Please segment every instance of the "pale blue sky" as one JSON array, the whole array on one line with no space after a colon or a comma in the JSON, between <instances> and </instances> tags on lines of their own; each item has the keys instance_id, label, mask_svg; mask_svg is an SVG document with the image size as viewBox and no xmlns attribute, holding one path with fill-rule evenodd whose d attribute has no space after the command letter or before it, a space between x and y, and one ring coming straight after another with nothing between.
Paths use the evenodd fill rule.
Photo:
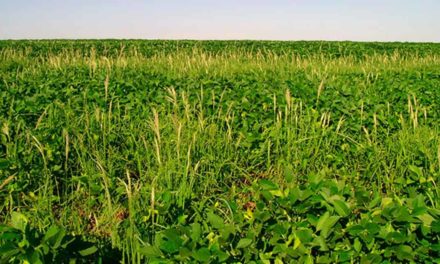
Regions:
<instances>
[{"instance_id":1,"label":"pale blue sky","mask_svg":"<svg viewBox=\"0 0 440 264\"><path fill-rule=\"evenodd\" d=\"M0 39L81 38L129 38L152 39L263 39L286 40L349 40L382 41L417 41L440 42L440 0L223 0L49 0L0 0Z\"/></svg>"}]
</instances>

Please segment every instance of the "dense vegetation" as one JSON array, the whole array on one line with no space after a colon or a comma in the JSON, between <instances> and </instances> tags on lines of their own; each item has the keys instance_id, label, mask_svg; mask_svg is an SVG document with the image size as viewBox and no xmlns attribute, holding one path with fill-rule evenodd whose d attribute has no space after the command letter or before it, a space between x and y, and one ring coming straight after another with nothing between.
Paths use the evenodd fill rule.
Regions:
<instances>
[{"instance_id":1,"label":"dense vegetation","mask_svg":"<svg viewBox=\"0 0 440 264\"><path fill-rule=\"evenodd\" d=\"M440 44L323 42L183 41L0 41L0 224L0 263L104 262L144 263L190 262L281 263L299 262L312 263L391 263L398 262L435 263L440 261L440 205L439 201L440 145Z\"/></svg>"}]
</instances>

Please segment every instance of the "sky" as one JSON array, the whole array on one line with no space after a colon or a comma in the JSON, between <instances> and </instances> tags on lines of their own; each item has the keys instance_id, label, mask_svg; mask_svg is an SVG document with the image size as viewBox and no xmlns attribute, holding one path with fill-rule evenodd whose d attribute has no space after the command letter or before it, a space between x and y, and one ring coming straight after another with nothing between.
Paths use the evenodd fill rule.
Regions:
<instances>
[{"instance_id":1,"label":"sky","mask_svg":"<svg viewBox=\"0 0 440 264\"><path fill-rule=\"evenodd\" d=\"M278 40L333 40L380 41L440 42L440 0L223 0L42 0L0 0L0 39L97 39L101 38L162 39L255 39Z\"/></svg>"}]
</instances>

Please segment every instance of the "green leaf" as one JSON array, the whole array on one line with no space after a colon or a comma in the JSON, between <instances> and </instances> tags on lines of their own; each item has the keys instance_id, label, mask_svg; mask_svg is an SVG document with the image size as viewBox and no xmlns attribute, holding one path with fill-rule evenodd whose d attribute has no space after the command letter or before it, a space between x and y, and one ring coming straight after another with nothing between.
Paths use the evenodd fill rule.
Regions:
<instances>
[{"instance_id":1,"label":"green leaf","mask_svg":"<svg viewBox=\"0 0 440 264\"><path fill-rule=\"evenodd\" d=\"M317 236L317 238L316 236L313 242L315 245L319 246L321 251L328 251L329 249L326 242L325 237L321 236Z\"/></svg>"},{"instance_id":2,"label":"green leaf","mask_svg":"<svg viewBox=\"0 0 440 264\"><path fill-rule=\"evenodd\" d=\"M47 232L46 230L46 233L44 237L43 236L43 241L47 241L57 234L59 231L58 227L56 226L51 226Z\"/></svg>"},{"instance_id":3,"label":"green leaf","mask_svg":"<svg viewBox=\"0 0 440 264\"><path fill-rule=\"evenodd\" d=\"M10 164L8 160L6 159L0 159L0 170L9 168L9 164Z\"/></svg>"},{"instance_id":4,"label":"green leaf","mask_svg":"<svg viewBox=\"0 0 440 264\"><path fill-rule=\"evenodd\" d=\"M307 264L313 264L314 262L313 256L309 255L306 257L305 256L305 260L304 263Z\"/></svg>"},{"instance_id":5,"label":"green leaf","mask_svg":"<svg viewBox=\"0 0 440 264\"><path fill-rule=\"evenodd\" d=\"M188 215L180 215L178 218L178 223L184 225L186 222L187 217L188 219Z\"/></svg>"},{"instance_id":6,"label":"green leaf","mask_svg":"<svg viewBox=\"0 0 440 264\"><path fill-rule=\"evenodd\" d=\"M201 227L202 226L198 223L195 223L191 224L191 238L194 242L198 242L200 238L202 232Z\"/></svg>"},{"instance_id":7,"label":"green leaf","mask_svg":"<svg viewBox=\"0 0 440 264\"><path fill-rule=\"evenodd\" d=\"M35 264L43 264L43 262L40 258L40 254L36 251L34 251L29 257L29 262Z\"/></svg>"},{"instance_id":8,"label":"green leaf","mask_svg":"<svg viewBox=\"0 0 440 264\"><path fill-rule=\"evenodd\" d=\"M79 251L79 254L84 257L84 256L88 256L93 254L99 249L95 246L91 246L93 247L90 247L86 249Z\"/></svg>"},{"instance_id":9,"label":"green leaf","mask_svg":"<svg viewBox=\"0 0 440 264\"><path fill-rule=\"evenodd\" d=\"M376 234L380 232L380 228L379 224L375 223L367 223L365 227L365 228L368 232L371 236L372 235Z\"/></svg>"},{"instance_id":10,"label":"green leaf","mask_svg":"<svg viewBox=\"0 0 440 264\"><path fill-rule=\"evenodd\" d=\"M409 260L413 259L413 251L411 247L407 245L401 245L397 248L396 253L398 259L403 261L404 260L408 261Z\"/></svg>"},{"instance_id":11,"label":"green leaf","mask_svg":"<svg viewBox=\"0 0 440 264\"><path fill-rule=\"evenodd\" d=\"M14 255L20 252L20 250L17 246L16 244L8 243L10 244L5 244L1 246L0 247L0 260L5 257L7 258L11 258ZM1 260L0 262L1 264ZM7 263L6 261L5 263Z\"/></svg>"},{"instance_id":12,"label":"green leaf","mask_svg":"<svg viewBox=\"0 0 440 264\"><path fill-rule=\"evenodd\" d=\"M207 218L210 223L213 227L218 229L223 228L224 224L224 219L212 212L208 212L207 214Z\"/></svg>"},{"instance_id":13,"label":"green leaf","mask_svg":"<svg viewBox=\"0 0 440 264\"><path fill-rule=\"evenodd\" d=\"M20 240L22 238L23 234L19 233L19 231L15 229L11 232L7 232L1 233L0 237L0 241L1 240L5 241L3 242L10 241L13 243L12 241L17 240Z\"/></svg>"},{"instance_id":14,"label":"green leaf","mask_svg":"<svg viewBox=\"0 0 440 264\"><path fill-rule=\"evenodd\" d=\"M238 249L245 248L251 245L252 243L252 239L246 238L242 238L238 243L236 248Z\"/></svg>"},{"instance_id":15,"label":"green leaf","mask_svg":"<svg viewBox=\"0 0 440 264\"><path fill-rule=\"evenodd\" d=\"M186 247L184 247L182 246L179 250L179 254L181 258L189 258L192 254L192 250L190 250Z\"/></svg>"},{"instance_id":16,"label":"green leaf","mask_svg":"<svg viewBox=\"0 0 440 264\"><path fill-rule=\"evenodd\" d=\"M356 251L356 252L360 252L362 249L362 245L360 241L359 242L359 238L356 238L354 242L353 246Z\"/></svg>"},{"instance_id":17,"label":"green leaf","mask_svg":"<svg viewBox=\"0 0 440 264\"><path fill-rule=\"evenodd\" d=\"M297 236L295 236L294 241L293 248L294 250L301 246L302 243L301 242L300 238Z\"/></svg>"},{"instance_id":18,"label":"green leaf","mask_svg":"<svg viewBox=\"0 0 440 264\"><path fill-rule=\"evenodd\" d=\"M167 253L172 254L178 252L179 248L179 245L174 241L164 240L166 241L162 241L162 243L160 245L160 249Z\"/></svg>"},{"instance_id":19,"label":"green leaf","mask_svg":"<svg viewBox=\"0 0 440 264\"><path fill-rule=\"evenodd\" d=\"M12 212L11 215L11 226L23 232L25 232L26 227L28 222L28 219L23 214L16 212Z\"/></svg>"},{"instance_id":20,"label":"green leaf","mask_svg":"<svg viewBox=\"0 0 440 264\"><path fill-rule=\"evenodd\" d=\"M298 187L294 187L296 188L293 188L289 190L289 194L288 196L291 203L294 204L301 196L301 192L299 188Z\"/></svg>"},{"instance_id":21,"label":"green leaf","mask_svg":"<svg viewBox=\"0 0 440 264\"><path fill-rule=\"evenodd\" d=\"M381 263L382 259L382 257L380 255L376 254L371 254L371 253L362 257L360 263L363 264L368 264Z\"/></svg>"},{"instance_id":22,"label":"green leaf","mask_svg":"<svg viewBox=\"0 0 440 264\"><path fill-rule=\"evenodd\" d=\"M432 231L436 233L440 233L440 220L437 220L431 223Z\"/></svg>"},{"instance_id":23,"label":"green leaf","mask_svg":"<svg viewBox=\"0 0 440 264\"><path fill-rule=\"evenodd\" d=\"M329 234L331 229L337 222L340 218L341 217L335 216L330 216L329 212L327 212L319 218L316 228L316 231L321 231L321 236L326 239Z\"/></svg>"},{"instance_id":24,"label":"green leaf","mask_svg":"<svg viewBox=\"0 0 440 264\"><path fill-rule=\"evenodd\" d=\"M399 206L399 207L394 208L394 213L393 211L394 217L393 221L404 222L413 222L414 220L407 208L403 206Z\"/></svg>"},{"instance_id":25,"label":"green leaf","mask_svg":"<svg viewBox=\"0 0 440 264\"><path fill-rule=\"evenodd\" d=\"M309 174L308 179L309 182L315 184L315 185L321 183L325 177L325 175L324 171L321 171L318 173Z\"/></svg>"},{"instance_id":26,"label":"green leaf","mask_svg":"<svg viewBox=\"0 0 440 264\"><path fill-rule=\"evenodd\" d=\"M221 264L222 263L226 262L229 257L229 255L225 252L221 251L217 251L219 252L216 252L217 258L218 256L218 260Z\"/></svg>"},{"instance_id":27,"label":"green leaf","mask_svg":"<svg viewBox=\"0 0 440 264\"><path fill-rule=\"evenodd\" d=\"M386 236L386 240L391 243L397 244L401 244L407 241L408 239L409 238L405 235L399 232L391 232Z\"/></svg>"},{"instance_id":28,"label":"green leaf","mask_svg":"<svg viewBox=\"0 0 440 264\"><path fill-rule=\"evenodd\" d=\"M424 214L416 217L418 218L418 219L422 221L422 223L426 226L431 226L431 223L435 220L432 216L427 213Z\"/></svg>"},{"instance_id":29,"label":"green leaf","mask_svg":"<svg viewBox=\"0 0 440 264\"><path fill-rule=\"evenodd\" d=\"M285 165L284 172L284 176L287 183L291 183L293 181L294 177L293 169L291 164L290 164L286 166Z\"/></svg>"},{"instance_id":30,"label":"green leaf","mask_svg":"<svg viewBox=\"0 0 440 264\"><path fill-rule=\"evenodd\" d=\"M164 238L163 236L160 242L160 249L168 253L172 254L178 252L180 248L182 245L183 241L179 235L177 230L175 229L168 229L163 232Z\"/></svg>"},{"instance_id":31,"label":"green leaf","mask_svg":"<svg viewBox=\"0 0 440 264\"><path fill-rule=\"evenodd\" d=\"M264 179L259 181L259 186L264 190L277 190L279 188L277 184L276 184L271 181Z\"/></svg>"},{"instance_id":32,"label":"green leaf","mask_svg":"<svg viewBox=\"0 0 440 264\"><path fill-rule=\"evenodd\" d=\"M377 194L375 194L375 196L370 203L369 202L368 208L373 209L375 207L381 202L382 198L382 197Z\"/></svg>"},{"instance_id":33,"label":"green leaf","mask_svg":"<svg viewBox=\"0 0 440 264\"><path fill-rule=\"evenodd\" d=\"M197 261L204 262L208 262L210 260L211 254L209 249L205 247L198 250L194 253L193 252L193 256Z\"/></svg>"},{"instance_id":34,"label":"green leaf","mask_svg":"<svg viewBox=\"0 0 440 264\"><path fill-rule=\"evenodd\" d=\"M316 226L316 230L318 231L322 230L325 224L329 218L330 216L329 212L325 212L319 219Z\"/></svg>"},{"instance_id":35,"label":"green leaf","mask_svg":"<svg viewBox=\"0 0 440 264\"><path fill-rule=\"evenodd\" d=\"M356 199L358 204L365 204L369 199L369 195L367 191L362 189L359 189L355 191L355 197Z\"/></svg>"},{"instance_id":36,"label":"green leaf","mask_svg":"<svg viewBox=\"0 0 440 264\"><path fill-rule=\"evenodd\" d=\"M334 208L337 213L341 216L344 217L348 216L351 212L351 211L347 203L341 200L334 200L333 203Z\"/></svg>"},{"instance_id":37,"label":"green leaf","mask_svg":"<svg viewBox=\"0 0 440 264\"><path fill-rule=\"evenodd\" d=\"M236 232L235 226L232 224L227 224L220 230L219 231L219 232L223 239L228 239L230 235L234 235ZM257 215L256 218L257 216L259 217L261 215Z\"/></svg>"},{"instance_id":38,"label":"green leaf","mask_svg":"<svg viewBox=\"0 0 440 264\"><path fill-rule=\"evenodd\" d=\"M408 168L411 172L413 172L416 176L421 177L423 176L423 172L421 168L413 165L409 165Z\"/></svg>"},{"instance_id":39,"label":"green leaf","mask_svg":"<svg viewBox=\"0 0 440 264\"><path fill-rule=\"evenodd\" d=\"M56 235L52 240L51 238L51 243L53 248L58 248L61 244L65 236L66 232L64 229L60 229L56 234Z\"/></svg>"},{"instance_id":40,"label":"green leaf","mask_svg":"<svg viewBox=\"0 0 440 264\"><path fill-rule=\"evenodd\" d=\"M313 231L310 229L300 229L296 231L295 232L296 236L298 237L303 244L312 241L313 237Z\"/></svg>"},{"instance_id":41,"label":"green leaf","mask_svg":"<svg viewBox=\"0 0 440 264\"><path fill-rule=\"evenodd\" d=\"M139 253L140 253L145 256L151 258L162 256L162 253L158 247L149 245L151 246L146 246L139 249Z\"/></svg>"},{"instance_id":42,"label":"green leaf","mask_svg":"<svg viewBox=\"0 0 440 264\"><path fill-rule=\"evenodd\" d=\"M347 228L347 232L352 236L357 236L361 233L365 231L365 227L361 225L353 225Z\"/></svg>"}]
</instances>

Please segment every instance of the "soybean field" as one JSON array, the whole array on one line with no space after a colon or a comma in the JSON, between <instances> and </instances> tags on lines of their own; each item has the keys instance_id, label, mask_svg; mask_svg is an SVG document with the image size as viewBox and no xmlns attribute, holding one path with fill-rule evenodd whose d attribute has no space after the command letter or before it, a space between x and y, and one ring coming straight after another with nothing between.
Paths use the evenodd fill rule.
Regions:
<instances>
[{"instance_id":1,"label":"soybean field","mask_svg":"<svg viewBox=\"0 0 440 264\"><path fill-rule=\"evenodd\" d=\"M0 263L405 263L439 263L440 256L440 43L385 43L289 41L53 40L25 41L0 40Z\"/></svg>"}]
</instances>

